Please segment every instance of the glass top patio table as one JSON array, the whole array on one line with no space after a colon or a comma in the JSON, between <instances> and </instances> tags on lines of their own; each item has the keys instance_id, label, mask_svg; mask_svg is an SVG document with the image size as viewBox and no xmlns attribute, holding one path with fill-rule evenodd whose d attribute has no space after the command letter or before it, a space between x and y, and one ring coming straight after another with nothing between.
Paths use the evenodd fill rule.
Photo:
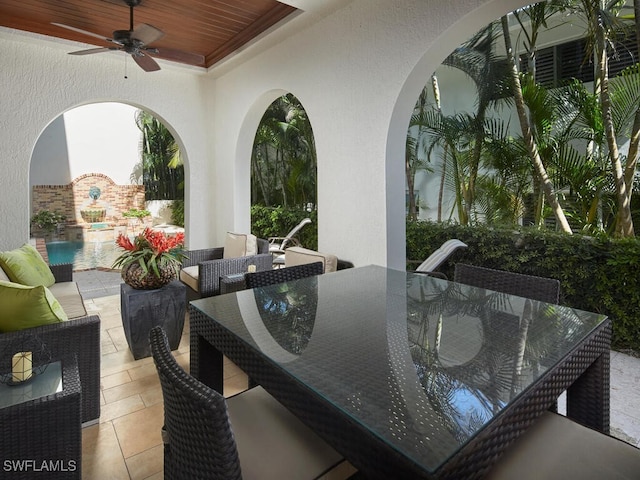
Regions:
<instances>
[{"instance_id":1,"label":"glass top patio table","mask_svg":"<svg viewBox=\"0 0 640 480\"><path fill-rule=\"evenodd\" d=\"M402 272L377 266L367 266L192 302L192 374L205 379L208 374L202 355L202 342L193 341L212 325L258 357L259 362L313 392L314 396L371 437L373 444L400 456L428 478L433 478L463 449L482 448L483 435L498 435L507 418L523 423L502 443L506 445L535 419L515 420L523 404L528 408L540 385L552 386L551 391L537 400L545 405L534 407L532 418L542 413L576 378L561 382L548 380L609 323L605 316L454 283L425 275ZM216 346L268 389L268 378L259 379L260 370L226 352L223 342ZM608 429L608 373L595 378L606 395L601 429ZM596 357L605 356L608 371L608 336L575 377L579 377Z\"/></svg>"}]
</instances>

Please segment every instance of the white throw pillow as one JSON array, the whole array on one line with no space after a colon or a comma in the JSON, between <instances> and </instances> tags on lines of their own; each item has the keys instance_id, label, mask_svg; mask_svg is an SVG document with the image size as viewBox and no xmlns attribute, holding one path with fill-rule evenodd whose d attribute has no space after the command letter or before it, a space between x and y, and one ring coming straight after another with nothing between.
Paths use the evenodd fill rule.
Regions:
<instances>
[{"instance_id":1,"label":"white throw pillow","mask_svg":"<svg viewBox=\"0 0 640 480\"><path fill-rule=\"evenodd\" d=\"M248 256L257 254L257 239L255 235L249 234L240 234L231 232L227 232L225 242L223 254L223 258L227 259Z\"/></svg>"},{"instance_id":2,"label":"white throw pillow","mask_svg":"<svg viewBox=\"0 0 640 480\"><path fill-rule=\"evenodd\" d=\"M322 262L324 269L324 273L335 272L337 269L337 263L338 259L336 255L322 253L300 247L291 247L285 250L285 265L286 267L312 263L318 262Z\"/></svg>"}]
</instances>

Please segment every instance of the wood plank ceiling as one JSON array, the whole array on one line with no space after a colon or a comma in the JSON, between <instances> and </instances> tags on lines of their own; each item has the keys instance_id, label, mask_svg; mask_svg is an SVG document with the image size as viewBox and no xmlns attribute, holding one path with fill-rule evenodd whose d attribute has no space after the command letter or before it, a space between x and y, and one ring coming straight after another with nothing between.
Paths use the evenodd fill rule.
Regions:
<instances>
[{"instance_id":1,"label":"wood plank ceiling","mask_svg":"<svg viewBox=\"0 0 640 480\"><path fill-rule=\"evenodd\" d=\"M297 9L274 0L143 0L134 9L134 27L144 23L149 24L163 31L165 35L157 41L150 43L152 47L172 49L204 56L204 62L193 65L209 67L233 52ZM130 21L127 0L0 0L0 26L84 43L101 47L110 47L113 43L57 26L51 22L64 24L108 38L113 38L113 30L128 30Z\"/></svg>"}]
</instances>

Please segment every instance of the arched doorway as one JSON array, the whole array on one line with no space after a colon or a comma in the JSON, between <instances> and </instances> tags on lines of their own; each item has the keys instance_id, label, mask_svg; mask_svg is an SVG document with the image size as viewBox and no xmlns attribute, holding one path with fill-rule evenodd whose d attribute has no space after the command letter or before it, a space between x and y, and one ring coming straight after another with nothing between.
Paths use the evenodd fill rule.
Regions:
<instances>
[{"instance_id":1,"label":"arched doorway","mask_svg":"<svg viewBox=\"0 0 640 480\"><path fill-rule=\"evenodd\" d=\"M59 263L74 262L74 269L109 268L117 253L114 247L115 238L120 234L136 234L142 227L172 224L171 201L150 201L148 177L162 181L179 169L179 174L174 182L181 184L179 193L172 195L180 205L181 229L184 224L184 168L181 164L165 177L158 175L157 166L149 164L155 159L161 164L168 163L167 143L177 144L177 140L160 119L134 106L116 102L102 102L78 106L59 115L42 131L32 151L30 170L31 215L46 219L48 213L62 221L52 227L32 224L32 235L62 243L51 248L57 257L52 261Z\"/></svg>"}]
</instances>

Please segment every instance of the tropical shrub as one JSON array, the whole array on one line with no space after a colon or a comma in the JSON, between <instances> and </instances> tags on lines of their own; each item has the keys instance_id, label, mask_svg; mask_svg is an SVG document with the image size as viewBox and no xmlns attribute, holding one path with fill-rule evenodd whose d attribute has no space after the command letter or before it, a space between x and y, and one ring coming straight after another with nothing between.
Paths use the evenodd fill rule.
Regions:
<instances>
[{"instance_id":1,"label":"tropical shrub","mask_svg":"<svg viewBox=\"0 0 640 480\"><path fill-rule=\"evenodd\" d=\"M177 226L184 227L184 200L173 200L171 207L171 220L172 224Z\"/></svg>"},{"instance_id":2,"label":"tropical shrub","mask_svg":"<svg viewBox=\"0 0 640 480\"><path fill-rule=\"evenodd\" d=\"M638 272L640 257L640 241L635 239L614 239L601 236L568 235L528 228L498 229L480 225L466 226L419 221L407 223L407 269L414 268L447 239L458 238L467 244L468 248L457 251L441 269L449 278L453 278L455 263L460 262L509 271L558 279L561 283L560 303L575 308L607 315L612 320L613 332L612 345L618 349L631 349L640 353L640 276Z\"/></svg>"},{"instance_id":3,"label":"tropical shrub","mask_svg":"<svg viewBox=\"0 0 640 480\"><path fill-rule=\"evenodd\" d=\"M317 250L318 241L317 232L317 211L308 212L303 210L287 209L283 207L267 207L259 205L253 205L251 208L251 232L259 238L278 237L284 236L301 221L308 216L313 221L298 232L297 237L303 247L308 248L313 250Z\"/></svg>"}]
</instances>

